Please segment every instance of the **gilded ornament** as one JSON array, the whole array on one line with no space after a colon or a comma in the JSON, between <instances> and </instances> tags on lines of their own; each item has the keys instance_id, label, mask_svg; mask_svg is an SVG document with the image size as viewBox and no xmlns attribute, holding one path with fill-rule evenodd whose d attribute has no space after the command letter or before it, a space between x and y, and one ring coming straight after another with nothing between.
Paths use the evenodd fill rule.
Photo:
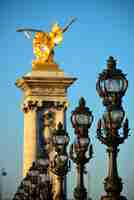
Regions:
<instances>
[{"instance_id":1,"label":"gilded ornament","mask_svg":"<svg viewBox=\"0 0 134 200\"><path fill-rule=\"evenodd\" d=\"M50 32L42 31L43 30L31 29L24 28L22 29L17 29L17 32L24 32L24 33L28 39L33 39L33 52L36 58L34 59L32 63L33 69L36 69L40 70L44 67L49 68L53 66L54 69L57 69L57 65L55 63L53 58L54 56L54 50L55 46L59 45L63 40L63 33L68 30L69 26L76 20L76 18L72 18L70 22L63 28L62 29L58 23L55 23L52 27ZM32 33L34 33L34 37L32 37Z\"/></svg>"}]
</instances>

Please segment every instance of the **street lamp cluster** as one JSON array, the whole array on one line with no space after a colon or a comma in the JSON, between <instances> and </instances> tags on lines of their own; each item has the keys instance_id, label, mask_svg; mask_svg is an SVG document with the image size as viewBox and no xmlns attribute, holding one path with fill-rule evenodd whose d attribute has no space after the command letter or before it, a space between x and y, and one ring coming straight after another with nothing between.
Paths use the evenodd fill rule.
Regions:
<instances>
[{"instance_id":1,"label":"street lamp cluster","mask_svg":"<svg viewBox=\"0 0 134 200\"><path fill-rule=\"evenodd\" d=\"M87 200L91 198L87 194L87 190L84 183L85 164L87 164L93 156L93 147L90 140L89 133L89 128L91 127L93 120L93 116L90 110L86 105L85 99L82 97L79 101L79 105L72 113L71 118L71 122L74 129L75 136L75 140L70 146L68 156L67 150L67 146L69 143L69 137L67 132L63 129L63 125L59 122L58 128L54 130L51 138L48 145L53 145L54 151L53 158L45 159L40 159L35 162L29 171L26 177L21 184L13 200L25 199L34 200L32 199L46 200L44 199L51 200L51 199L58 200L66 200L63 190L64 180L66 175L70 169L70 163L69 158L76 164L77 180L76 186L74 190L74 200ZM129 129L128 122L128 118L125 119L125 112L122 106L122 97L124 96L128 86L128 82L125 75L121 70L116 68L116 62L112 56L110 56L107 62L107 67L99 76L96 86L97 91L99 95L103 100L103 104L106 109L101 119L98 120L97 127L97 137L101 142L107 146L107 150L109 158L108 175L105 179L104 184L104 188L106 192L106 195L101 197L101 200L127 200L121 194L123 187L122 180L118 174L117 159L117 155L119 151L118 146L123 143L128 136ZM57 192L54 194L51 193L51 181L49 177L48 171L56 175L57 177ZM122 132L120 130L122 126Z\"/></svg>"},{"instance_id":2,"label":"street lamp cluster","mask_svg":"<svg viewBox=\"0 0 134 200\"><path fill-rule=\"evenodd\" d=\"M51 195L52 197L50 190L51 192L51 187L50 178L48 174L48 159L41 158L34 162L33 164L26 176L23 180L18 188L16 193L13 199L14 200L35 200L33 199L40 200L52 200Z\"/></svg>"}]
</instances>

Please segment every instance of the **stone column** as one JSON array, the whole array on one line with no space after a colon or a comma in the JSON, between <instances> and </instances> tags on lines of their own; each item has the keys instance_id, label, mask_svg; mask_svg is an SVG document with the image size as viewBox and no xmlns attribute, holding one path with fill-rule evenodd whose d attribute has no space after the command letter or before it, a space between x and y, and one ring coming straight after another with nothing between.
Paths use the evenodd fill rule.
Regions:
<instances>
[{"instance_id":1,"label":"stone column","mask_svg":"<svg viewBox=\"0 0 134 200\"><path fill-rule=\"evenodd\" d=\"M25 177L27 172L32 165L33 161L35 161L37 156L37 111L37 105L32 102L28 102L28 104L27 105L23 105L24 117L24 140L23 157L23 177Z\"/></svg>"},{"instance_id":2,"label":"stone column","mask_svg":"<svg viewBox=\"0 0 134 200\"><path fill-rule=\"evenodd\" d=\"M55 123L56 125L60 122L62 122L64 126L64 130L66 127L66 121L65 117L66 105L68 101L67 96L67 90L70 86L77 79L75 78L66 76L63 70L53 68L50 66L41 68L32 69L32 71L28 73L21 78L16 81L16 86L22 90L23 94L23 98L25 111L24 118L24 148L23 153L24 151L23 160L23 176L26 176L25 175L32 163L37 157L38 138L37 137L38 131L43 131L39 130L40 126L40 121L38 117L38 111L42 111L43 112L45 107L48 111L50 107L55 109L56 115ZM44 137L48 138L50 133L49 131L49 127L44 127L48 129L44 131L44 136ZM31 104L33 105L35 102L35 106L38 102L38 110L36 114L36 108L31 110ZM52 188L55 184L55 177L51 176L52 182L53 184ZM30 102L30 107L29 105L27 110L27 105L24 104L28 102ZM52 151L51 155L50 155L51 149L49 153L50 157L53 153ZM64 191L66 188L66 186L64 186Z\"/></svg>"},{"instance_id":3,"label":"stone column","mask_svg":"<svg viewBox=\"0 0 134 200\"><path fill-rule=\"evenodd\" d=\"M55 192L53 196L53 199L56 200L64 200L63 185L63 177L59 176L55 176Z\"/></svg>"}]
</instances>

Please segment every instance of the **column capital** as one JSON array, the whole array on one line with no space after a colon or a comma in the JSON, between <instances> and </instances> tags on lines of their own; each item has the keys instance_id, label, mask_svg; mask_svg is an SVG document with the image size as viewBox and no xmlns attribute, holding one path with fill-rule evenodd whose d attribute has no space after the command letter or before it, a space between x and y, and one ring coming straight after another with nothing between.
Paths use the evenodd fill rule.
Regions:
<instances>
[{"instance_id":1,"label":"column capital","mask_svg":"<svg viewBox=\"0 0 134 200\"><path fill-rule=\"evenodd\" d=\"M65 109L63 110L67 109L68 105L69 105L68 101L56 101L58 102L54 102L54 107L58 110Z\"/></svg>"},{"instance_id":2,"label":"column capital","mask_svg":"<svg viewBox=\"0 0 134 200\"><path fill-rule=\"evenodd\" d=\"M24 112L28 112L30 110L36 109L40 108L44 106L45 108L47 102L47 105L56 109L57 110L66 110L69 104L67 100L63 101L64 100L58 101L48 101L43 99L33 98L28 98L30 99L25 99L23 103L21 104L21 108L23 111Z\"/></svg>"},{"instance_id":3,"label":"column capital","mask_svg":"<svg viewBox=\"0 0 134 200\"><path fill-rule=\"evenodd\" d=\"M21 106L22 111L25 113L26 113L30 111L36 111L38 106L38 102L36 101L29 100L29 101L24 102Z\"/></svg>"}]
</instances>

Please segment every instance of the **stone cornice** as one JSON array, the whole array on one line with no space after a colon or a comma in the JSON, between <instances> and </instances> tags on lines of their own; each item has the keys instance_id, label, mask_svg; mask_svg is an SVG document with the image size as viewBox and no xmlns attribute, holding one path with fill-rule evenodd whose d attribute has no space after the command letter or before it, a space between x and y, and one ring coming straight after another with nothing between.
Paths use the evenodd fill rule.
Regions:
<instances>
[{"instance_id":1,"label":"stone cornice","mask_svg":"<svg viewBox=\"0 0 134 200\"><path fill-rule=\"evenodd\" d=\"M22 79L18 79L16 82L16 86L20 88L25 91L25 88L26 90L28 85L31 86L43 86L47 84L49 86L54 86L58 85L58 86L60 85L66 87L64 88L68 88L76 79L77 78L65 77L31 77L33 76L29 77L23 76Z\"/></svg>"},{"instance_id":2,"label":"stone cornice","mask_svg":"<svg viewBox=\"0 0 134 200\"><path fill-rule=\"evenodd\" d=\"M32 109L36 109L40 107L44 106L44 102L52 102L56 105L56 109L63 109L67 108L68 103L67 96L67 90L72 83L77 79L72 77L66 76L65 77L64 72L45 72L37 71L35 72L31 72L16 81L16 86L22 90L23 92L23 111L26 112ZM61 105L63 106L58 106Z\"/></svg>"},{"instance_id":3,"label":"stone cornice","mask_svg":"<svg viewBox=\"0 0 134 200\"><path fill-rule=\"evenodd\" d=\"M16 82L16 86L20 88L21 88L24 93L24 97L32 96L49 97L57 98L62 97L66 97L67 89L76 79L77 78L68 77L62 76L64 77L51 77L27 76L23 76L22 78L17 80Z\"/></svg>"}]
</instances>

